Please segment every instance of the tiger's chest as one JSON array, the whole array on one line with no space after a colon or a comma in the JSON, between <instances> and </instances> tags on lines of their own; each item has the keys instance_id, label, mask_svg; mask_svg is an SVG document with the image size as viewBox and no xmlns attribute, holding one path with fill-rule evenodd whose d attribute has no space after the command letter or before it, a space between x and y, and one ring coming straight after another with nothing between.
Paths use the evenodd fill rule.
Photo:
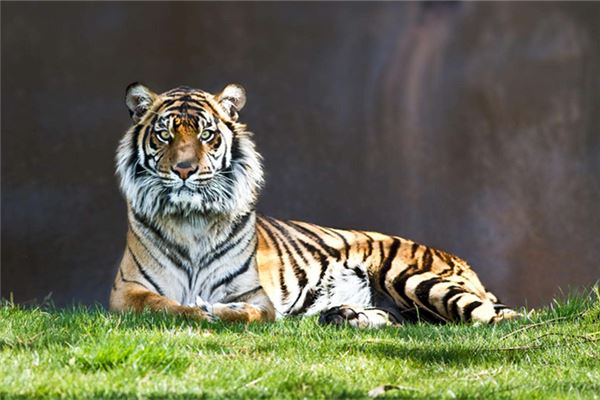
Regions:
<instances>
[{"instance_id":1,"label":"tiger's chest","mask_svg":"<svg viewBox=\"0 0 600 400\"><path fill-rule=\"evenodd\" d=\"M177 242L181 249L173 252L176 256L174 268L170 269L167 279L171 279L172 297L182 304L195 304L197 296L210 303L224 302L238 294L255 288L258 284L255 255L256 251L256 236L252 224L254 216L250 216L222 235L200 231L196 227L187 231L181 227L178 231Z\"/></svg>"}]
</instances>

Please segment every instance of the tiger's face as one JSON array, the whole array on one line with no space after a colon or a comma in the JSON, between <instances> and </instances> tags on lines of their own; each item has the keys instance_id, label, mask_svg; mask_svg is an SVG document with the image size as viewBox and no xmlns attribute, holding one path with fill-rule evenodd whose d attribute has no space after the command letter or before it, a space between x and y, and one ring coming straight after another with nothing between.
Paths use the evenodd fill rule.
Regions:
<instances>
[{"instance_id":1,"label":"tiger's face","mask_svg":"<svg viewBox=\"0 0 600 400\"><path fill-rule=\"evenodd\" d=\"M121 178L121 187L134 211L145 213L182 214L216 212L230 212L234 209L252 207L262 180L262 170L259 156L244 125L238 122L238 113L246 102L245 90L239 85L229 85L220 93L215 95L196 89L181 87L159 94L154 93L144 86L136 83L129 86L126 95L126 102L134 123L121 142L117 155L117 171Z\"/></svg>"}]
</instances>

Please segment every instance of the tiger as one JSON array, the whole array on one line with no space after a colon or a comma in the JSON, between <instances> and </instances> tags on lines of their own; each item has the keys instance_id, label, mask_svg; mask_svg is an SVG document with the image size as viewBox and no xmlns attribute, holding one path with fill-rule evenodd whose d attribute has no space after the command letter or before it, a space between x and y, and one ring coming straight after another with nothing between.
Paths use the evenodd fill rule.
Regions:
<instances>
[{"instance_id":1,"label":"tiger","mask_svg":"<svg viewBox=\"0 0 600 400\"><path fill-rule=\"evenodd\" d=\"M376 328L418 321L437 323L459 322L485 324L518 318L520 314L502 303L484 287L467 262L452 254L396 236L367 231L334 229L294 220L281 220L257 214L256 206L264 181L262 159L256 148L253 135L239 119L239 113L246 104L246 90L239 84L230 84L216 94L182 85L158 95L141 83L133 83L126 88L125 102L133 122L120 141L116 155L116 171L127 206L128 224L125 249L112 286L109 303L110 310L139 312L147 310L185 316L199 320L241 322L273 321L288 316L318 316L317 323L362 328Z\"/></svg>"}]
</instances>

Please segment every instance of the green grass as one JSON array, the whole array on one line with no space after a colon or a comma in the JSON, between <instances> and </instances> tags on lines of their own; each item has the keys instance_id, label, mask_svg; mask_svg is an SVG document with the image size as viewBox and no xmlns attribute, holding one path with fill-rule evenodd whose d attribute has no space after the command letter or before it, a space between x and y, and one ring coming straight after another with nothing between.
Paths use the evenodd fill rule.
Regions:
<instances>
[{"instance_id":1,"label":"green grass","mask_svg":"<svg viewBox=\"0 0 600 400\"><path fill-rule=\"evenodd\" d=\"M440 326L422 324L368 331L318 326L315 318L291 319L270 324L243 324L199 323L160 314L111 314L100 308L24 308L5 303L0 306L0 398L152 398L156 399L223 398L368 398L369 391L381 385L397 385L395 389L386 392L381 398L511 398L534 399L565 398L600 398L600 294L596 288L590 295L572 297L558 302L523 321L480 327L462 325Z\"/></svg>"}]
</instances>

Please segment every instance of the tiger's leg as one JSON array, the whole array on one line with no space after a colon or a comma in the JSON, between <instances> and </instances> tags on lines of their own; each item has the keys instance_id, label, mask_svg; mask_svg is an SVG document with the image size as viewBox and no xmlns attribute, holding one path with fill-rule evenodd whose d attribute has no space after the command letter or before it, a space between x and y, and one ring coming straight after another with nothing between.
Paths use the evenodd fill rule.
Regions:
<instances>
[{"instance_id":1,"label":"tiger's leg","mask_svg":"<svg viewBox=\"0 0 600 400\"><path fill-rule=\"evenodd\" d=\"M166 297L160 295L149 290L139 283L125 282L120 282L120 284L115 286L111 295L110 302L110 309L113 311L132 311L141 312L145 310L149 310L157 312L165 312L176 315L180 315L200 320L214 320L213 316L206 310L196 307L183 305Z\"/></svg>"},{"instance_id":2,"label":"tiger's leg","mask_svg":"<svg viewBox=\"0 0 600 400\"><path fill-rule=\"evenodd\" d=\"M514 320L522 318L524 315L516 311L501 303L495 295L490 292L486 292L486 296L487 300L492 302L494 304L494 308L496 313L495 317L493 317L492 322L499 322L505 320Z\"/></svg>"},{"instance_id":3,"label":"tiger's leg","mask_svg":"<svg viewBox=\"0 0 600 400\"><path fill-rule=\"evenodd\" d=\"M485 290L472 270L466 271L461 275L442 276L432 272L415 273L410 276L408 269L394 278L387 289L398 305L408 311L414 310L413 314L422 315L427 319L436 319L447 322L472 322L488 324L504 320L518 318L519 314L499 303L495 297Z\"/></svg>"},{"instance_id":4,"label":"tiger's leg","mask_svg":"<svg viewBox=\"0 0 600 400\"><path fill-rule=\"evenodd\" d=\"M197 298L196 306L223 321L238 322L275 321L275 308L262 288L260 290L253 292L251 296L246 296L235 298L235 301L211 304L204 302L201 298Z\"/></svg>"},{"instance_id":5,"label":"tiger's leg","mask_svg":"<svg viewBox=\"0 0 600 400\"><path fill-rule=\"evenodd\" d=\"M499 304L496 298L486 290L475 273L465 261L455 256L433 248L395 237L379 239L380 257L373 257L371 266L374 288L379 292L392 298L402 315L410 319L418 319L434 322L466 322L491 323L506 319L518 317L517 313Z\"/></svg>"},{"instance_id":6,"label":"tiger's leg","mask_svg":"<svg viewBox=\"0 0 600 400\"><path fill-rule=\"evenodd\" d=\"M392 326L401 324L402 320L400 316L391 310L375 307L365 307L358 305L351 305L346 304L337 306L324 311L320 314L319 321L320 324L342 325L346 324L355 328L378 328L386 326Z\"/></svg>"},{"instance_id":7,"label":"tiger's leg","mask_svg":"<svg viewBox=\"0 0 600 400\"><path fill-rule=\"evenodd\" d=\"M109 302L109 308L113 311L130 311L140 312L147 310L185 316L200 320L212 320L213 316L205 310L199 308L181 304L174 300L163 295L164 290L161 290L161 285L145 275L139 262L133 255L130 245L129 244L125 253L114 280ZM151 290L152 286L155 290Z\"/></svg>"}]
</instances>

